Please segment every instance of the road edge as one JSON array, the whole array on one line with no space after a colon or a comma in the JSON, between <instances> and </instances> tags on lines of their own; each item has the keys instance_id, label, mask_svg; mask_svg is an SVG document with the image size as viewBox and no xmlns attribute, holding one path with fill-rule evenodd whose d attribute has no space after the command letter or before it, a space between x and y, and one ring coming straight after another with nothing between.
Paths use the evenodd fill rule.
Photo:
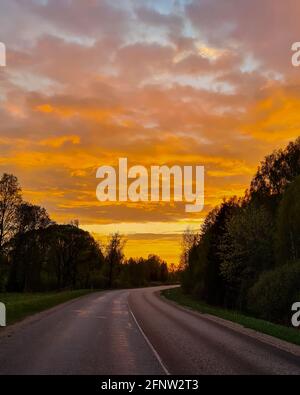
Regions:
<instances>
[{"instance_id":1,"label":"road edge","mask_svg":"<svg viewBox=\"0 0 300 395\"><path fill-rule=\"evenodd\" d=\"M87 298L92 295L99 294L103 294L109 291L94 291L96 292L91 292L85 295L79 296L64 302L58 304L54 306L36 313L29 315L19 321L0 329L0 339L4 337L9 337L17 330L22 329L23 326L28 325L34 324L34 323L55 312L62 307L67 306L65 305L70 305L83 298Z\"/></svg>"},{"instance_id":2,"label":"road edge","mask_svg":"<svg viewBox=\"0 0 300 395\"><path fill-rule=\"evenodd\" d=\"M202 313L187 306L183 306L172 300L166 298L162 293L162 291L158 291L154 294L166 303L183 311L199 318L204 318L208 320L216 323L237 332L250 337L261 342L271 346L275 347L280 350L290 353L300 358L300 346L294 344L278 338L274 337L244 326L240 324L227 320L223 318L211 315L206 313Z\"/></svg>"}]
</instances>

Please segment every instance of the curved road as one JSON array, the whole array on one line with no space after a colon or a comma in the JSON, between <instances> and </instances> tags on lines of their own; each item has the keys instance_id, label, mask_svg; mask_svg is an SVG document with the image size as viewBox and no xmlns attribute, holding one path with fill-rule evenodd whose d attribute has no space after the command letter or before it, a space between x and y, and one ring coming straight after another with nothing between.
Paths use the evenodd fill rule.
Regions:
<instances>
[{"instance_id":1,"label":"curved road","mask_svg":"<svg viewBox=\"0 0 300 395\"><path fill-rule=\"evenodd\" d=\"M147 375L186 374L300 374L300 347L292 346L290 352L261 340L255 335L219 320L185 310L165 301L159 297L159 291L165 287L130 290L120 290L93 294L71 301L25 320L21 323L0 331L0 374L143 374Z\"/></svg>"}]
</instances>

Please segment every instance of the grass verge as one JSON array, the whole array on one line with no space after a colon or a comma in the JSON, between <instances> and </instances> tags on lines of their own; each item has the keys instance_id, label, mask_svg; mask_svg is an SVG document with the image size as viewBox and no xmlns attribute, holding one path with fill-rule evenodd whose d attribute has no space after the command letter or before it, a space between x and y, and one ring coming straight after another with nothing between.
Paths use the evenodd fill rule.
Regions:
<instances>
[{"instance_id":1,"label":"grass verge","mask_svg":"<svg viewBox=\"0 0 300 395\"><path fill-rule=\"evenodd\" d=\"M207 304L197 300L190 296L183 293L181 288L175 288L163 291L162 292L164 297L190 309L222 318L239 324L243 326L257 331L289 342L300 346L300 332L298 329L287 327L245 315L239 312L216 307Z\"/></svg>"},{"instance_id":2,"label":"grass verge","mask_svg":"<svg viewBox=\"0 0 300 395\"><path fill-rule=\"evenodd\" d=\"M42 311L48 309L57 305L81 296L91 293L91 290L76 290L72 291L55 292L45 293L0 293L0 301L6 305L7 321L7 325L10 325L14 323L23 319L28 316Z\"/></svg>"}]
</instances>

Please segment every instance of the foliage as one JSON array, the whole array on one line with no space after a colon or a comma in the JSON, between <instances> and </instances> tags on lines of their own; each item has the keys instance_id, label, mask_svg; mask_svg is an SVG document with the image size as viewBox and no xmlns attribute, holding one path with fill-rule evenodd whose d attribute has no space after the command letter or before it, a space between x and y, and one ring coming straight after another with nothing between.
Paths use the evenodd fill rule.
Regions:
<instances>
[{"instance_id":1,"label":"foliage","mask_svg":"<svg viewBox=\"0 0 300 395\"><path fill-rule=\"evenodd\" d=\"M299 136L295 142L290 142L284 150L279 150L275 151L270 155L266 157L264 161L263 161L251 183L250 194L252 198L275 197L283 194L288 184L294 180L300 173L300 138Z\"/></svg>"},{"instance_id":2,"label":"foliage","mask_svg":"<svg viewBox=\"0 0 300 395\"><path fill-rule=\"evenodd\" d=\"M89 233L71 225L52 225L47 228L29 231L23 234L18 234L11 242L11 249L9 257L12 265L8 288L11 291L26 291L26 292L69 288L72 289L97 287L94 276L100 273L101 267L103 263L103 256L98 245Z\"/></svg>"},{"instance_id":3,"label":"foliage","mask_svg":"<svg viewBox=\"0 0 300 395\"><path fill-rule=\"evenodd\" d=\"M45 228L52 224L53 224L45 208L38 206L30 204L30 203L23 202L17 206L16 212L17 228L17 234L23 234L27 232L40 229Z\"/></svg>"},{"instance_id":4,"label":"foliage","mask_svg":"<svg viewBox=\"0 0 300 395\"><path fill-rule=\"evenodd\" d=\"M168 265L156 255L149 255L147 259L141 258L135 259L131 258L124 262L119 268L119 272L120 274L118 278L118 286L127 287L139 287L158 284L165 283L170 279L176 281L175 273L173 271L173 276L169 275Z\"/></svg>"},{"instance_id":5,"label":"foliage","mask_svg":"<svg viewBox=\"0 0 300 395\"><path fill-rule=\"evenodd\" d=\"M17 178L15 176L5 173L0 180L0 250L2 251L5 245L10 239L17 231L18 224L17 217L17 212L18 208L21 203L21 189L18 182Z\"/></svg>"},{"instance_id":6,"label":"foliage","mask_svg":"<svg viewBox=\"0 0 300 395\"><path fill-rule=\"evenodd\" d=\"M256 207L253 203L239 208L227 219L224 232L221 238L220 245L221 273L228 286L228 293L231 292L231 306L243 309L246 304L247 294L249 289L256 281L261 271L265 270L271 267L273 262L273 222L271 214L262 206Z\"/></svg>"},{"instance_id":7,"label":"foliage","mask_svg":"<svg viewBox=\"0 0 300 395\"><path fill-rule=\"evenodd\" d=\"M300 175L289 186L284 194L281 202L279 208L277 226L276 242L277 260L279 264L281 264L287 261L293 261L300 260Z\"/></svg>"},{"instance_id":8,"label":"foliage","mask_svg":"<svg viewBox=\"0 0 300 395\"><path fill-rule=\"evenodd\" d=\"M123 237L117 233L114 233L111 237L106 247L105 256L105 260L107 267L107 278L108 282L107 284L108 288L113 288L114 284L116 273L118 266L122 264L124 259L124 251L125 241Z\"/></svg>"},{"instance_id":9,"label":"foliage","mask_svg":"<svg viewBox=\"0 0 300 395\"><path fill-rule=\"evenodd\" d=\"M224 202L209 213L202 226L199 236L195 237L195 241L189 251L189 261L183 276L183 286L185 290L190 289L190 292L209 303L216 304L222 303L225 297L225 293L224 280L221 275L220 243L228 216L238 207L238 199L233 198Z\"/></svg>"},{"instance_id":10,"label":"foliage","mask_svg":"<svg viewBox=\"0 0 300 395\"><path fill-rule=\"evenodd\" d=\"M292 263L288 263L282 266L277 267L271 271L263 273L257 282L252 288L249 293L249 310L258 316L265 319L277 322L282 322L286 324L290 324L291 310L291 306L295 301L299 301L300 295L300 290L299 286L300 282L300 261Z\"/></svg>"},{"instance_id":11,"label":"foliage","mask_svg":"<svg viewBox=\"0 0 300 395\"><path fill-rule=\"evenodd\" d=\"M183 255L185 264L182 279L183 290L203 301L213 304L248 311L253 311L259 316L286 323L290 308L289 304L295 296L296 284L292 279L292 275L297 276L297 270L286 268L282 273L276 266L299 260L300 254L300 137L294 142L289 143L285 149L278 150L266 157L259 167L243 199L231 198L212 210L207 216L199 233L189 245L183 240L184 247ZM277 285L267 287L269 276ZM277 286L282 299L281 304L276 293Z\"/></svg>"}]
</instances>

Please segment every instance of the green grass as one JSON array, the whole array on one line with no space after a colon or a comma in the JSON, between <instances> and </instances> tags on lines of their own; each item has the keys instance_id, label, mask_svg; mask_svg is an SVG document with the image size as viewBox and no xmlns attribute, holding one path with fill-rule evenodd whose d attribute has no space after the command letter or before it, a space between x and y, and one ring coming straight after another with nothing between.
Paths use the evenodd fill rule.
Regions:
<instances>
[{"instance_id":1,"label":"green grass","mask_svg":"<svg viewBox=\"0 0 300 395\"><path fill-rule=\"evenodd\" d=\"M243 314L239 312L216 307L207 304L197 300L190 296L183 293L181 288L173 288L162 292L163 296L181 305L197 311L219 317L239 324L243 326L257 331L289 342L300 346L300 331L294 328L276 324L263 320L251 317Z\"/></svg>"},{"instance_id":2,"label":"green grass","mask_svg":"<svg viewBox=\"0 0 300 395\"><path fill-rule=\"evenodd\" d=\"M16 322L21 320L30 315L37 313L55 306L78 297L83 296L92 292L89 290L77 290L73 291L54 292L48 293L0 293L0 301L6 305L7 321L7 325L10 325Z\"/></svg>"}]
</instances>

